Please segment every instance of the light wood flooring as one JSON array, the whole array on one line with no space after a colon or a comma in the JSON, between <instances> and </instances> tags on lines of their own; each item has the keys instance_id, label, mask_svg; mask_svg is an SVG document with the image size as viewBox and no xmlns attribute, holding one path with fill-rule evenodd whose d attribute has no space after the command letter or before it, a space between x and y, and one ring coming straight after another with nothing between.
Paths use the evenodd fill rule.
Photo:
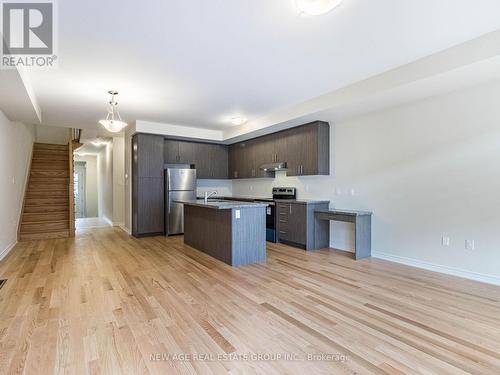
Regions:
<instances>
[{"instance_id":1,"label":"light wood flooring","mask_svg":"<svg viewBox=\"0 0 500 375\"><path fill-rule=\"evenodd\" d=\"M9 279L0 291L0 374L20 373L31 374L173 374L177 373L202 374L347 374L500 374L500 288L374 259L355 262L345 253L329 250L308 253L285 246L268 244L268 263L232 268L184 245L181 237L134 239L116 227L85 230L75 238L44 240L20 243L0 264L0 279Z\"/></svg>"}]
</instances>

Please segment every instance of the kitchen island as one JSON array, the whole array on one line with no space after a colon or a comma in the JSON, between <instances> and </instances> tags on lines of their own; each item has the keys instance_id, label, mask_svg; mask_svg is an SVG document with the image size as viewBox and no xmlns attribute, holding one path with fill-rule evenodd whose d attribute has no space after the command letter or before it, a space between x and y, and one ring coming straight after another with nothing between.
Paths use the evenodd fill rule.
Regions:
<instances>
[{"instance_id":1,"label":"kitchen island","mask_svg":"<svg viewBox=\"0 0 500 375\"><path fill-rule=\"evenodd\" d=\"M213 201L195 200L191 201L179 200L184 206L184 243L190 246L232 266L237 266L266 261L266 203L243 202L237 201Z\"/></svg>"}]
</instances>

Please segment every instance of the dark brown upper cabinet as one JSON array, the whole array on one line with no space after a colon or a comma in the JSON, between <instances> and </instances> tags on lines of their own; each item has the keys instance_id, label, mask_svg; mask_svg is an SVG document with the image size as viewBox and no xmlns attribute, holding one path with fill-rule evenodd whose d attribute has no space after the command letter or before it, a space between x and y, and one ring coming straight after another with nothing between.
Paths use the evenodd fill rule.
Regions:
<instances>
[{"instance_id":1,"label":"dark brown upper cabinet","mask_svg":"<svg viewBox=\"0 0 500 375\"><path fill-rule=\"evenodd\" d=\"M172 140L166 139L164 145L164 162L168 164L193 164L196 157L196 147L197 143L190 142L184 141Z\"/></svg>"},{"instance_id":2,"label":"dark brown upper cabinet","mask_svg":"<svg viewBox=\"0 0 500 375\"><path fill-rule=\"evenodd\" d=\"M134 160L136 164L137 177L152 177L163 178L163 149L164 145L163 141L163 137L155 135L145 134L138 134L134 136L133 148Z\"/></svg>"},{"instance_id":3,"label":"dark brown upper cabinet","mask_svg":"<svg viewBox=\"0 0 500 375\"><path fill-rule=\"evenodd\" d=\"M202 179L228 179L228 146L224 145L194 142L166 139L164 142L164 160L166 164L186 164L193 165L197 170L197 178Z\"/></svg>"},{"instance_id":4,"label":"dark brown upper cabinet","mask_svg":"<svg viewBox=\"0 0 500 375\"><path fill-rule=\"evenodd\" d=\"M165 141L164 139L164 163L169 164L175 164L180 163L179 148L179 141L175 140L166 139Z\"/></svg>"},{"instance_id":5,"label":"dark brown upper cabinet","mask_svg":"<svg viewBox=\"0 0 500 375\"><path fill-rule=\"evenodd\" d=\"M330 140L329 133L329 124L324 122L315 122L287 130L286 142L287 154L287 176L328 175L330 167L329 162L330 158L329 145Z\"/></svg>"},{"instance_id":6,"label":"dark brown upper cabinet","mask_svg":"<svg viewBox=\"0 0 500 375\"><path fill-rule=\"evenodd\" d=\"M228 147L224 145L200 143L195 143L196 146L195 151L194 165L197 170L197 177L200 179L228 179Z\"/></svg>"},{"instance_id":7,"label":"dark brown upper cabinet","mask_svg":"<svg viewBox=\"0 0 500 375\"><path fill-rule=\"evenodd\" d=\"M329 175L330 161L329 141L329 123L317 121L297 127L231 145L229 149L229 175L231 179L264 177L270 176L259 168L265 164L280 162L286 162L288 170L286 175L293 176L320 175Z\"/></svg>"},{"instance_id":8,"label":"dark brown upper cabinet","mask_svg":"<svg viewBox=\"0 0 500 375\"><path fill-rule=\"evenodd\" d=\"M248 171L248 164L249 150L247 142L240 142L229 146L229 171L230 169L229 177L232 179L248 178L251 177Z\"/></svg>"}]
</instances>

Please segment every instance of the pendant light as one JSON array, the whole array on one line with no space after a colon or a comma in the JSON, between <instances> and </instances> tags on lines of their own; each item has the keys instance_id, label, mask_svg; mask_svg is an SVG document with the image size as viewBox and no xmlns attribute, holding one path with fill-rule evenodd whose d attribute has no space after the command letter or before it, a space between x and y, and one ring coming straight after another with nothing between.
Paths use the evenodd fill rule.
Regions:
<instances>
[{"instance_id":1,"label":"pendant light","mask_svg":"<svg viewBox=\"0 0 500 375\"><path fill-rule=\"evenodd\" d=\"M118 95L118 91L111 90L107 92L111 95L111 101L109 102L108 113L105 119L98 122L110 132L116 133L120 131L127 126L126 122L122 121L121 117L116 107L118 104L115 100L115 96Z\"/></svg>"}]
</instances>

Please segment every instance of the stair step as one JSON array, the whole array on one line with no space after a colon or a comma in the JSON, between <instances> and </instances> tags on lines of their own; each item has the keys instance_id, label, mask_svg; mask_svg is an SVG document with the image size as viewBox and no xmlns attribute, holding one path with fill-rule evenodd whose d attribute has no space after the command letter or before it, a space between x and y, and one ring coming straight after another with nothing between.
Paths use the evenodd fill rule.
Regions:
<instances>
[{"instance_id":1,"label":"stair step","mask_svg":"<svg viewBox=\"0 0 500 375\"><path fill-rule=\"evenodd\" d=\"M32 184L63 184L67 186L69 183L69 178L65 177L60 177L40 176L36 177L32 176L30 176L29 183Z\"/></svg>"},{"instance_id":2,"label":"stair step","mask_svg":"<svg viewBox=\"0 0 500 375\"><path fill-rule=\"evenodd\" d=\"M69 220L69 211L59 211L57 212L48 212L28 213L24 212L22 219L22 223L42 222L51 221L60 221Z\"/></svg>"},{"instance_id":3,"label":"stair step","mask_svg":"<svg viewBox=\"0 0 500 375\"><path fill-rule=\"evenodd\" d=\"M35 143L34 146L34 150L65 150L69 152L68 145L51 144L41 143Z\"/></svg>"},{"instance_id":4,"label":"stair step","mask_svg":"<svg viewBox=\"0 0 500 375\"><path fill-rule=\"evenodd\" d=\"M69 220L61 220L59 221L42 221L38 222L22 223L21 226L20 233L25 234L45 232L49 232L63 230L69 230Z\"/></svg>"},{"instance_id":5,"label":"stair step","mask_svg":"<svg viewBox=\"0 0 500 375\"><path fill-rule=\"evenodd\" d=\"M68 192L69 186L67 183L45 183L38 182L34 183L30 181L27 191L29 192L36 191L63 191Z\"/></svg>"},{"instance_id":6,"label":"stair step","mask_svg":"<svg viewBox=\"0 0 500 375\"><path fill-rule=\"evenodd\" d=\"M26 207L31 206L49 206L56 205L60 206L65 205L69 205L69 198L67 195L66 197L54 198L31 198L27 197L25 201L25 205Z\"/></svg>"},{"instance_id":7,"label":"stair step","mask_svg":"<svg viewBox=\"0 0 500 375\"><path fill-rule=\"evenodd\" d=\"M62 212L68 212L69 210L69 204L60 204L58 205L35 205L25 206L24 209L24 214L39 213Z\"/></svg>"},{"instance_id":8,"label":"stair step","mask_svg":"<svg viewBox=\"0 0 500 375\"><path fill-rule=\"evenodd\" d=\"M32 161L63 161L68 164L69 164L69 156L64 154L48 154L37 152L33 155Z\"/></svg>"},{"instance_id":9,"label":"stair step","mask_svg":"<svg viewBox=\"0 0 500 375\"><path fill-rule=\"evenodd\" d=\"M68 230L65 230L61 231L56 231L44 233L20 233L18 241L26 241L41 240L48 239L65 238L69 237L69 232Z\"/></svg>"},{"instance_id":10,"label":"stair step","mask_svg":"<svg viewBox=\"0 0 500 375\"><path fill-rule=\"evenodd\" d=\"M69 152L68 148L60 149L47 148L39 147L35 147L34 150L34 154L38 154L38 153L42 154L53 155L68 155L69 157Z\"/></svg>"},{"instance_id":11,"label":"stair step","mask_svg":"<svg viewBox=\"0 0 500 375\"><path fill-rule=\"evenodd\" d=\"M42 170L64 169L69 169L69 162L65 161L55 160L46 160L34 159L31 164L31 168L37 170L44 169Z\"/></svg>"},{"instance_id":12,"label":"stair step","mask_svg":"<svg viewBox=\"0 0 500 375\"><path fill-rule=\"evenodd\" d=\"M47 178L68 178L69 174L69 172L66 168L66 170L31 170L30 177L31 178L36 178L40 177Z\"/></svg>"},{"instance_id":13,"label":"stair step","mask_svg":"<svg viewBox=\"0 0 500 375\"><path fill-rule=\"evenodd\" d=\"M69 194L68 190L28 190L26 194L26 199L47 198L67 198Z\"/></svg>"}]
</instances>

